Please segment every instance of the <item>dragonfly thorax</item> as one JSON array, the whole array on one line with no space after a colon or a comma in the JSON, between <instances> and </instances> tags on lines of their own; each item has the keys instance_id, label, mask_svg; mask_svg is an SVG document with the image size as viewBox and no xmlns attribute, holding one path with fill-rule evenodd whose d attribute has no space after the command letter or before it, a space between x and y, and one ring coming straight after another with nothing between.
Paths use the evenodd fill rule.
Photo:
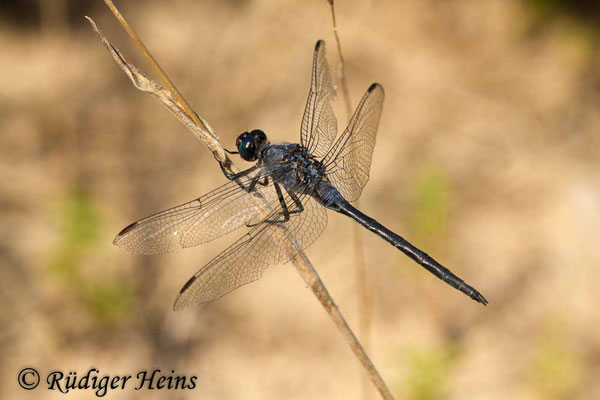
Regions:
<instances>
[{"instance_id":1,"label":"dragonfly thorax","mask_svg":"<svg viewBox=\"0 0 600 400\"><path fill-rule=\"evenodd\" d=\"M288 191L292 191L298 193L312 193L318 183L322 181L326 175L326 170L323 163L310 154L309 150L299 144L281 143L268 146L263 153L260 161L268 174Z\"/></svg>"},{"instance_id":2,"label":"dragonfly thorax","mask_svg":"<svg viewBox=\"0 0 600 400\"><path fill-rule=\"evenodd\" d=\"M290 170L294 171L298 180L298 183L305 185L312 186L318 182L325 176L326 172L325 167L323 163L310 154L308 149L306 147L299 145L291 146L285 160L289 165Z\"/></svg>"}]
</instances>

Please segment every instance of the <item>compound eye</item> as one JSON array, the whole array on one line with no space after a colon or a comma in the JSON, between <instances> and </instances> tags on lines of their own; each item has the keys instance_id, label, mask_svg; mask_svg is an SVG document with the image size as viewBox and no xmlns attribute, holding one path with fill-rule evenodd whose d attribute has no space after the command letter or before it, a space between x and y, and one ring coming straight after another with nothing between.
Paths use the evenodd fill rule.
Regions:
<instances>
[{"instance_id":1,"label":"compound eye","mask_svg":"<svg viewBox=\"0 0 600 400\"><path fill-rule=\"evenodd\" d=\"M244 133L240 134L236 140L235 147L239 150L241 142L250 134L247 132L242 132Z\"/></svg>"},{"instance_id":2,"label":"compound eye","mask_svg":"<svg viewBox=\"0 0 600 400\"><path fill-rule=\"evenodd\" d=\"M258 130L258 129L251 132L250 131L250 135L255 137L255 142L258 143L265 143L267 139L267 137L263 130Z\"/></svg>"},{"instance_id":3,"label":"compound eye","mask_svg":"<svg viewBox=\"0 0 600 400\"><path fill-rule=\"evenodd\" d=\"M241 135L239 139L238 150L240 155L244 160L248 161L252 161L256 160L256 149L254 141L252 136L248 135L243 137Z\"/></svg>"}]
</instances>

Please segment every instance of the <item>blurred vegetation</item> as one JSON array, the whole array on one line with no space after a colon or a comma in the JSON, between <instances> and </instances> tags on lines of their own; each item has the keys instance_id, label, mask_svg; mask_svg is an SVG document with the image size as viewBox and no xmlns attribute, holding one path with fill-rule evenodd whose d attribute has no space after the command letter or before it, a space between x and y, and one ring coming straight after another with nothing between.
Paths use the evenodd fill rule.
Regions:
<instances>
[{"instance_id":1,"label":"blurred vegetation","mask_svg":"<svg viewBox=\"0 0 600 400\"><path fill-rule=\"evenodd\" d=\"M58 218L59 235L58 248L50 266L51 271L66 282L78 281L80 274L81 263L89 251L93 251L100 238L102 217L95 206L89 192L81 187L75 186L68 191L60 207Z\"/></svg>"},{"instance_id":2,"label":"blurred vegetation","mask_svg":"<svg viewBox=\"0 0 600 400\"><path fill-rule=\"evenodd\" d=\"M2 0L0 3L0 19L3 23L30 29L53 29L60 30L70 27L70 28L83 26L86 22L82 17L104 6L102 1L94 0Z\"/></svg>"},{"instance_id":3,"label":"blurred vegetation","mask_svg":"<svg viewBox=\"0 0 600 400\"><path fill-rule=\"evenodd\" d=\"M579 397L578 388L582 384L583 372L582 362L575 352L572 335L567 324L559 317L550 318L542 327L534 352L533 372L534 392L539 394L540 398L547 399L571 399Z\"/></svg>"},{"instance_id":4,"label":"blurred vegetation","mask_svg":"<svg viewBox=\"0 0 600 400\"><path fill-rule=\"evenodd\" d=\"M62 285L80 301L95 320L102 324L110 324L116 322L130 307L133 294L130 284L113 279L104 275L90 279L89 272L85 273L84 269L89 265L86 261L102 256L98 249L100 240L104 240L105 235L102 229L102 216L92 197L91 193L81 185L77 185L70 188L65 195L60 207L57 224L59 231L57 238L57 248L49 266L49 271L60 280Z\"/></svg>"},{"instance_id":5,"label":"blurred vegetation","mask_svg":"<svg viewBox=\"0 0 600 400\"><path fill-rule=\"evenodd\" d=\"M600 28L600 2L596 0L526 0L530 5L534 13L534 21L539 23L548 22L560 17L571 17L595 26Z\"/></svg>"},{"instance_id":6,"label":"blurred vegetation","mask_svg":"<svg viewBox=\"0 0 600 400\"><path fill-rule=\"evenodd\" d=\"M447 397L448 386L451 378L451 371L458 359L459 354L457 346L451 344L441 348L428 348L412 349L408 351L408 373L405 384L406 399L413 400L439 400Z\"/></svg>"},{"instance_id":7,"label":"blurred vegetation","mask_svg":"<svg viewBox=\"0 0 600 400\"><path fill-rule=\"evenodd\" d=\"M415 233L421 238L434 238L443 235L446 227L451 195L449 177L442 167L429 166L423 166L415 176L410 190L413 194L413 223Z\"/></svg>"}]
</instances>

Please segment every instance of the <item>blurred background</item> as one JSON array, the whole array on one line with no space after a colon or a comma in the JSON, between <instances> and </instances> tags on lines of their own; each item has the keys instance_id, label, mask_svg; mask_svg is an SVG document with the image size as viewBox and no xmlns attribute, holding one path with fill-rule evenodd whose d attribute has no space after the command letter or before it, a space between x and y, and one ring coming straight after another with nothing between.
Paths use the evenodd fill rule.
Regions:
<instances>
[{"instance_id":1,"label":"blurred background","mask_svg":"<svg viewBox=\"0 0 600 400\"><path fill-rule=\"evenodd\" d=\"M378 80L387 91L369 182L359 203L362 210L421 247L482 292L491 302L486 309L439 281L391 246L366 231L353 241L351 220L330 213L327 231L306 251L352 327L358 330L359 320L370 320L365 342L372 359L397 399L600 399L600 269L600 52L600 6L597 1L539 0L393 0L384 1L340 1L337 7L339 31L345 56L351 103L354 107L370 83ZM291 264L270 268L261 279L207 305L174 313L173 297L192 274L242 233L237 232L212 243L159 256L135 256L111 245L115 234L134 220L194 198L225 182L211 154L159 102L134 89L82 17L90 14L113 43L144 71L151 71L101 0L2 0L0 16L0 398L64 398L42 387L27 393L16 384L18 370L31 365L44 374L53 370L85 372L95 366L102 374L125 375L156 368L198 378L194 391L111 391L106 398L299 399L379 399L370 385L364 390L364 372L325 312ZM275 141L296 141L309 84L313 45L318 38L326 39L333 72L340 61L334 46L329 5L325 0L271 2L265 0L155 1L118 1L122 11L198 114L209 121L228 149L241 131L261 127ZM356 247L364 249L367 293L356 284ZM339 95L335 108L341 129L348 118ZM68 393L74 399L93 397L91 390ZM366 307L358 305L360 296L368 298Z\"/></svg>"}]
</instances>

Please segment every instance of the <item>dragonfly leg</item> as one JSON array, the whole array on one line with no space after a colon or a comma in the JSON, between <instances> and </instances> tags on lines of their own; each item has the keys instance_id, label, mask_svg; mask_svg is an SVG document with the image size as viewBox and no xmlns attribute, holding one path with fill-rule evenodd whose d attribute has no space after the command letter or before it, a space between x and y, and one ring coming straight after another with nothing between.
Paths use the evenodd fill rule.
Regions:
<instances>
[{"instance_id":1,"label":"dragonfly leg","mask_svg":"<svg viewBox=\"0 0 600 400\"><path fill-rule=\"evenodd\" d=\"M231 173L227 171L223 163L219 161L219 165L223 173L226 177L226 178L230 180L234 180L240 178L249 174L257 169L257 165L255 165L243 171L236 173Z\"/></svg>"},{"instance_id":2,"label":"dragonfly leg","mask_svg":"<svg viewBox=\"0 0 600 400\"><path fill-rule=\"evenodd\" d=\"M281 211L277 217L282 217L281 219L277 218L273 219L266 219L257 223L249 223L245 224L249 227L252 227L264 222L267 223L284 223L290 220L290 214L294 214L304 211L301 203L297 197L291 193L288 192L293 199L298 208L294 210L290 211L285 201L280 185L276 182L272 185L274 186L278 197L279 202L281 206Z\"/></svg>"},{"instance_id":3,"label":"dragonfly leg","mask_svg":"<svg viewBox=\"0 0 600 400\"><path fill-rule=\"evenodd\" d=\"M263 174L262 170L261 172L260 170L255 177L254 176L252 180L247 188L243 188L248 192L252 192L258 183L259 184L263 186L267 186L269 183L269 176L267 175L264 176L262 181L261 182L261 177Z\"/></svg>"},{"instance_id":4,"label":"dragonfly leg","mask_svg":"<svg viewBox=\"0 0 600 400\"><path fill-rule=\"evenodd\" d=\"M300 213L304 211L303 204L295 194L291 192L287 192L292 200L293 200L296 207L295 209L290 210L286 203L282 193L281 189L277 183L275 183L275 186L282 209L282 213L279 215L283 216L283 220L267 220L264 222L275 223L284 223L289 221L291 215Z\"/></svg>"},{"instance_id":5,"label":"dragonfly leg","mask_svg":"<svg viewBox=\"0 0 600 400\"><path fill-rule=\"evenodd\" d=\"M304 208L302 203L296 195L296 194L289 192L288 193L294 202L297 208L293 210L289 211L289 214L298 214L304 211Z\"/></svg>"},{"instance_id":6,"label":"dragonfly leg","mask_svg":"<svg viewBox=\"0 0 600 400\"><path fill-rule=\"evenodd\" d=\"M281 213L278 215L284 218L282 220L276 219L268 220L270 219L265 219L264 222L271 223L284 223L288 221L290 217L290 213L284 198L283 195L281 188L279 184L275 182L274 185L275 189L277 193L278 199L282 208Z\"/></svg>"}]
</instances>

